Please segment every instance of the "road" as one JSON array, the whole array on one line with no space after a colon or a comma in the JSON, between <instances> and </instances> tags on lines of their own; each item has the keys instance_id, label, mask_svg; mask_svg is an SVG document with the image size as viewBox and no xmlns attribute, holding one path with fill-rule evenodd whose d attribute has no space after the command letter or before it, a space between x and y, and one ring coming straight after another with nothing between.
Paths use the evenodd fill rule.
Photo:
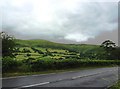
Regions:
<instances>
[{"instance_id":1,"label":"road","mask_svg":"<svg viewBox=\"0 0 120 89\"><path fill-rule=\"evenodd\" d=\"M118 80L118 67L112 67L110 68L103 68L89 69L76 71L72 71L59 73L43 74L39 75L33 75L17 77L3 78L2 81L2 86L3 88L6 87L19 89L24 88L28 88L35 87L33 88L37 87L35 88L42 87L88 87L92 89L93 89L93 87L97 89L98 88L104 89L113 84Z\"/></svg>"}]
</instances>

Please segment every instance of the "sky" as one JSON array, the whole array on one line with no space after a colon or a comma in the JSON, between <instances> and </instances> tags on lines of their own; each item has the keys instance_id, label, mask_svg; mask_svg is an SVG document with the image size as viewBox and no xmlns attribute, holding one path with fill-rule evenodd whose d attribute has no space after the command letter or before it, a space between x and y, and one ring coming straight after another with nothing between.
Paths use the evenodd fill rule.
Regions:
<instances>
[{"instance_id":1,"label":"sky","mask_svg":"<svg viewBox=\"0 0 120 89\"><path fill-rule=\"evenodd\" d=\"M7 33L15 36L16 38L21 39L43 39L55 42L64 43L74 43L79 44L83 43L88 44L100 44L104 41L108 39L109 39L118 44L118 0L67 0L1 0L0 6L2 14L0 14L0 27L1 27L3 31L7 32Z\"/></svg>"}]
</instances>

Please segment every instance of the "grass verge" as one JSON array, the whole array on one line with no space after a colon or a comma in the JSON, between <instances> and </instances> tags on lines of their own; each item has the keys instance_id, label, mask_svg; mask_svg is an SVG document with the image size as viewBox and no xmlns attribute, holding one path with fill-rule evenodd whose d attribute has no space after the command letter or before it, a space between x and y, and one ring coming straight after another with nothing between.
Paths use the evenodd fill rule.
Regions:
<instances>
[{"instance_id":1,"label":"grass verge","mask_svg":"<svg viewBox=\"0 0 120 89\"><path fill-rule=\"evenodd\" d=\"M108 89L120 89L120 80L118 80L118 82Z\"/></svg>"}]
</instances>

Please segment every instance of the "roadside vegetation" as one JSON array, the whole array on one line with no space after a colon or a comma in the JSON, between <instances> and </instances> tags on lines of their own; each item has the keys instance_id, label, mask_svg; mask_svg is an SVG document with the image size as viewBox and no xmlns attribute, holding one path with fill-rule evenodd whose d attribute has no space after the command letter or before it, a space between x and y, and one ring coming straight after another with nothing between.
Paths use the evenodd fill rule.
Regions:
<instances>
[{"instance_id":1,"label":"roadside vegetation","mask_svg":"<svg viewBox=\"0 0 120 89\"><path fill-rule=\"evenodd\" d=\"M13 37L9 35L4 32L1 32L0 35L0 39L2 39L2 55L3 53L2 60L2 67L3 75L7 73L19 73L17 72L25 73L46 71L53 70L61 70L73 68L78 68L102 66L116 66L120 64L120 54L119 56L120 51L120 47L117 47L112 41L108 40L104 41L101 45L97 45L79 44L63 44L51 42L44 40L24 40L16 39Z\"/></svg>"},{"instance_id":2,"label":"roadside vegetation","mask_svg":"<svg viewBox=\"0 0 120 89\"><path fill-rule=\"evenodd\" d=\"M120 89L120 79L118 82L108 89Z\"/></svg>"}]
</instances>

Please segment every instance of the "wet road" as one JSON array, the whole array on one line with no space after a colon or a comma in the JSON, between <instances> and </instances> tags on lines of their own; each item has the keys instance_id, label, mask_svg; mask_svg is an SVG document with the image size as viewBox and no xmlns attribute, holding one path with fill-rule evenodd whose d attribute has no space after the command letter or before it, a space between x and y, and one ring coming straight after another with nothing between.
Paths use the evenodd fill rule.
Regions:
<instances>
[{"instance_id":1,"label":"wet road","mask_svg":"<svg viewBox=\"0 0 120 89\"><path fill-rule=\"evenodd\" d=\"M110 86L115 83L118 79L118 67L113 67L109 68L100 68L84 70L76 71L72 71L60 73L43 74L41 75L24 76L18 77L5 78L2 80L3 84L2 83L3 87L15 88L19 89L17 88L23 88L40 87L103 87L103 89L109 86Z\"/></svg>"}]
</instances>

